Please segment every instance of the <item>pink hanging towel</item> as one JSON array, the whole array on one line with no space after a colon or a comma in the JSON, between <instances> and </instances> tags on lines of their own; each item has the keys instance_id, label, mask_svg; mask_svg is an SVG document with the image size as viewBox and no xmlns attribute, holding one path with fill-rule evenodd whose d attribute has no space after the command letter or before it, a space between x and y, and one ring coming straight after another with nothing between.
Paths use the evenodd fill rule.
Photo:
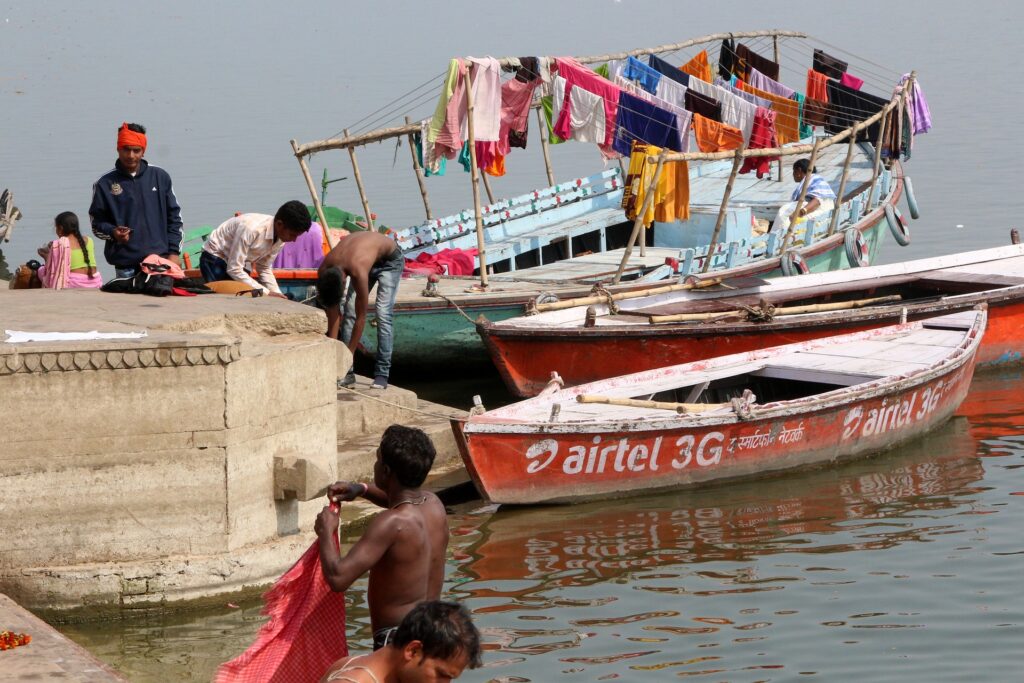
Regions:
<instances>
[{"instance_id":1,"label":"pink hanging towel","mask_svg":"<svg viewBox=\"0 0 1024 683\"><path fill-rule=\"evenodd\" d=\"M271 617L261 628L253 645L235 659L220 666L214 678L214 683L305 683L318 680L333 662L348 655L345 622L346 617L344 593L332 592L322 574L318 545L315 541L294 566L285 573L264 596L265 605L262 613Z\"/></svg>"},{"instance_id":2,"label":"pink hanging towel","mask_svg":"<svg viewBox=\"0 0 1024 683\"><path fill-rule=\"evenodd\" d=\"M843 85L856 90L860 90L864 82L863 80L847 73L843 73L839 81Z\"/></svg>"}]
</instances>

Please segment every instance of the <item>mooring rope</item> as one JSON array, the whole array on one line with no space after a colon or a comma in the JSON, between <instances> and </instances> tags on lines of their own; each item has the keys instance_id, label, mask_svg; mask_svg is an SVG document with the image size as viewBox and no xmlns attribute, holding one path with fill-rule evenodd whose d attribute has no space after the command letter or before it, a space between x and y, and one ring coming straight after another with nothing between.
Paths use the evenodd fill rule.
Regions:
<instances>
[{"instance_id":1,"label":"mooring rope","mask_svg":"<svg viewBox=\"0 0 1024 683\"><path fill-rule=\"evenodd\" d=\"M397 408L431 417L447 420L465 416L466 412L458 409L452 408L453 411L458 411L459 414L448 415L426 411L417 408L413 408L406 406L371 395L352 388L343 386L339 384L337 389L343 389L364 398Z\"/></svg>"}]
</instances>

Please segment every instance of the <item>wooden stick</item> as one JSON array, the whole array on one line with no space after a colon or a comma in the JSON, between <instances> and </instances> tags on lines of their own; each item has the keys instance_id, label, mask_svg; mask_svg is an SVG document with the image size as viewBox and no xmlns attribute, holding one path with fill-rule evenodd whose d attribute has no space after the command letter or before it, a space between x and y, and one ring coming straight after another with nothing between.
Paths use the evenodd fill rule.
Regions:
<instances>
[{"instance_id":1,"label":"wooden stick","mask_svg":"<svg viewBox=\"0 0 1024 683\"><path fill-rule=\"evenodd\" d=\"M638 237L644 221L644 217L653 202L655 189L663 167L664 159L664 152L657 157L657 165L651 181L648 187L646 196L641 209L638 213L636 217L631 235L616 273L613 279L613 284L619 284L622 274L631 256L632 248Z\"/></svg>"},{"instance_id":2,"label":"wooden stick","mask_svg":"<svg viewBox=\"0 0 1024 683\"><path fill-rule=\"evenodd\" d=\"M878 136L874 152L872 179L865 199L862 216L870 212L873 193L880 170L882 145L886 129L887 117L883 117L880 124ZM897 95L894 101L899 100L902 95Z\"/></svg>"},{"instance_id":3,"label":"wooden stick","mask_svg":"<svg viewBox=\"0 0 1024 683\"><path fill-rule=\"evenodd\" d=\"M818 141L816 138L809 160L809 166L802 183L799 195L792 213L790 215L789 225L784 237L780 253L784 253L792 241L799 212L804 202L807 190L809 188L811 177L815 169L815 164L818 151ZM813 230L812 224L805 220L805 230ZM805 245L807 242L807 237L805 233Z\"/></svg>"},{"instance_id":4,"label":"wooden stick","mask_svg":"<svg viewBox=\"0 0 1024 683\"><path fill-rule=\"evenodd\" d=\"M784 37L807 38L807 34L799 32L772 29L744 32L722 33L712 34L678 43L663 45L651 48L638 49L626 52L612 53L594 56L576 57L577 61L584 64L617 60L625 60L630 56L637 57L654 53L675 52L696 45L718 41L730 38L751 38L779 36Z\"/></svg>"},{"instance_id":5,"label":"wooden stick","mask_svg":"<svg viewBox=\"0 0 1024 683\"><path fill-rule=\"evenodd\" d=\"M601 404L618 406L664 410L672 411L680 414L702 412L731 408L731 404L727 403L708 404L702 403L685 403L650 401L637 399L610 397L606 396L589 394L581 394L576 397L577 402L587 404Z\"/></svg>"},{"instance_id":6,"label":"wooden stick","mask_svg":"<svg viewBox=\"0 0 1024 683\"><path fill-rule=\"evenodd\" d=\"M479 173L480 174L490 205L493 205L495 202L495 198L488 178L486 172Z\"/></svg>"},{"instance_id":7,"label":"wooden stick","mask_svg":"<svg viewBox=\"0 0 1024 683\"><path fill-rule=\"evenodd\" d=\"M774 54L774 60L776 64L780 64L779 38L778 34L772 35Z\"/></svg>"},{"instance_id":8,"label":"wooden stick","mask_svg":"<svg viewBox=\"0 0 1024 683\"><path fill-rule=\"evenodd\" d=\"M337 242L331 233L325 217L324 212L305 158L296 152L296 156L308 187L318 219L320 222L329 249L333 249ZM297 144L294 138L291 143L294 152L297 148Z\"/></svg>"},{"instance_id":9,"label":"wooden stick","mask_svg":"<svg viewBox=\"0 0 1024 683\"><path fill-rule=\"evenodd\" d=\"M365 190L357 161L354 147L348 147L355 180L364 212L368 230L374 230L374 226ZM348 129L344 129L344 134L348 138Z\"/></svg>"},{"instance_id":10,"label":"wooden stick","mask_svg":"<svg viewBox=\"0 0 1024 683\"><path fill-rule=\"evenodd\" d=\"M620 292L609 295L612 301L619 301L673 292L707 288L721 283L721 279L710 279L691 284L682 284L664 285L646 288L625 292ZM548 303L536 304L537 313L557 310L562 310L579 306L605 303L609 300L609 296L592 295L588 296Z\"/></svg>"},{"instance_id":11,"label":"wooden stick","mask_svg":"<svg viewBox=\"0 0 1024 683\"><path fill-rule=\"evenodd\" d=\"M718 238L727 213L728 205L736 176L743 161L743 153L746 148L746 141L736 150L730 175L725 189L714 229L711 238L706 259L702 269L702 273L706 273L710 268Z\"/></svg>"},{"instance_id":12,"label":"wooden stick","mask_svg":"<svg viewBox=\"0 0 1024 683\"><path fill-rule=\"evenodd\" d=\"M432 214L426 187L425 182L425 172L419 161L415 146L415 142L412 132L408 136L408 141L413 165L425 210L427 221L432 220ZM410 125L410 119L407 115L405 119L406 125ZM427 140L421 140L421 145L428 144Z\"/></svg>"},{"instance_id":13,"label":"wooden stick","mask_svg":"<svg viewBox=\"0 0 1024 683\"><path fill-rule=\"evenodd\" d=\"M478 253L480 276L480 287L485 290L488 285L488 274L486 264L486 248L480 197L477 161L475 149L475 136L473 119L474 113L474 107L472 95L472 88L471 67L467 66L466 73L466 92L468 127L468 142L471 164L471 179L478 247Z\"/></svg>"},{"instance_id":14,"label":"wooden stick","mask_svg":"<svg viewBox=\"0 0 1024 683\"><path fill-rule=\"evenodd\" d=\"M865 307L870 305L892 303L902 300L900 295L889 296L826 304L814 304L810 305L775 308L774 317L841 310L849 310ZM650 324L672 322L703 321L721 317L733 317L745 314L744 310L713 312L649 316Z\"/></svg>"},{"instance_id":15,"label":"wooden stick","mask_svg":"<svg viewBox=\"0 0 1024 683\"><path fill-rule=\"evenodd\" d=\"M857 144L857 137L859 129L859 124L855 123L852 132L844 165L840 184L837 196L837 203L833 211L828 232L828 236L834 235L837 227L840 211L843 202L845 190L855 148Z\"/></svg>"},{"instance_id":16,"label":"wooden stick","mask_svg":"<svg viewBox=\"0 0 1024 683\"><path fill-rule=\"evenodd\" d=\"M549 145L546 133L546 123L539 107L536 111L537 117L539 134L548 183L549 186L553 186L555 181L549 153Z\"/></svg>"}]
</instances>

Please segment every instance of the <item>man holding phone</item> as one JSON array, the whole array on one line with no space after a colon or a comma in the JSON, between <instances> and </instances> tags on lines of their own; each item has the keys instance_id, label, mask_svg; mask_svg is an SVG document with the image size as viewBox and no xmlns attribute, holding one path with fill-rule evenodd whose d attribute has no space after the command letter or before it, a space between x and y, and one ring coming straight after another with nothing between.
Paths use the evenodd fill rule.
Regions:
<instances>
[{"instance_id":1,"label":"man holding phone","mask_svg":"<svg viewBox=\"0 0 1024 683\"><path fill-rule=\"evenodd\" d=\"M104 253L106 259L114 268L117 277L131 277L139 271L139 264L149 255L156 254L178 263L182 234L182 224L179 206L173 191L169 173L143 160L147 144L146 131L142 125L124 122L118 131L117 142L118 158L113 169L101 177L93 186L93 197L89 212L94 236L106 242Z\"/></svg>"}]
</instances>

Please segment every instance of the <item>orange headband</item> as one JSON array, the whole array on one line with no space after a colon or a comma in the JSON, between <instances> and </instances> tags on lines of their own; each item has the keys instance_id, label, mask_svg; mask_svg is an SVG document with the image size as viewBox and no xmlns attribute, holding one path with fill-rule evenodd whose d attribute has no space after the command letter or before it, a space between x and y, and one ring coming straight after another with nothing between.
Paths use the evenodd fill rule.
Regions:
<instances>
[{"instance_id":1,"label":"orange headband","mask_svg":"<svg viewBox=\"0 0 1024 683\"><path fill-rule=\"evenodd\" d=\"M147 145L146 134L136 132L129 129L127 123L123 123L122 127L119 130L117 140L117 148L119 149L125 146L134 146L141 147L144 153Z\"/></svg>"}]
</instances>

